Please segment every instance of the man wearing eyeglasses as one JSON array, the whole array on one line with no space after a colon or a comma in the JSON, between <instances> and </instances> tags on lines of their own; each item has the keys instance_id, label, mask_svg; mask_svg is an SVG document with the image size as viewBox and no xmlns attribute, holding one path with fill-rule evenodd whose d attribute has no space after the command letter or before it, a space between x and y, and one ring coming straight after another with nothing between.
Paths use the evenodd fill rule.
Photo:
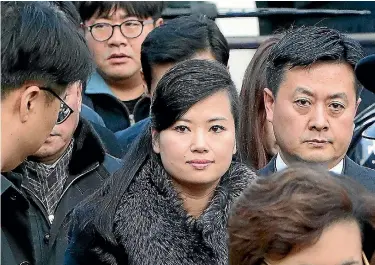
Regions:
<instances>
[{"instance_id":1,"label":"man wearing eyeglasses","mask_svg":"<svg viewBox=\"0 0 375 265\"><path fill-rule=\"evenodd\" d=\"M1 145L1 260L1 264L13 265L17 264L28 265L36 263L34 253L36 248L33 238L33 218L29 211L31 206L21 189L22 175L3 176L18 166L25 158L38 150L50 133L55 124L61 124L69 110L62 99L66 94L66 89L69 84L82 80L86 80L92 70L90 55L84 38L74 27L66 15L47 2L1 2Z\"/></svg>"},{"instance_id":2,"label":"man wearing eyeglasses","mask_svg":"<svg viewBox=\"0 0 375 265\"><path fill-rule=\"evenodd\" d=\"M130 1L114 2L88 1L90 2L78 2L78 8L83 24L86 39L95 61L98 70L89 78L83 97L83 103L95 110L103 119L106 127L115 132L122 130L147 117L149 113L150 99L145 95L146 89L141 73L140 50L145 37L156 27L164 23L161 14L164 6L163 2Z\"/></svg>"},{"instance_id":3,"label":"man wearing eyeglasses","mask_svg":"<svg viewBox=\"0 0 375 265\"><path fill-rule=\"evenodd\" d=\"M101 141L88 120L80 118L82 103L82 82L76 82L68 87L65 97L61 101L63 106L60 112L60 123L55 125L47 139L38 151L31 156L11 174L21 174L23 178L22 188L30 203L34 217L33 224L35 228L34 241L39 247L34 250L37 264L62 264L68 241L68 230L70 219L70 214L75 207L89 195L101 187L104 181L121 166L121 160L113 157L107 153Z\"/></svg>"}]
</instances>

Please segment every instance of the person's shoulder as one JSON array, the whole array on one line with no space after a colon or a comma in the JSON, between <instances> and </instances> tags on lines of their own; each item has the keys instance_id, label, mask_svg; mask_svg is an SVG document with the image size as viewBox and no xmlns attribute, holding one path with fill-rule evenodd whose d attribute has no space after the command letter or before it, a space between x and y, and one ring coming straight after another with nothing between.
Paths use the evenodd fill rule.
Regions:
<instances>
[{"instance_id":1,"label":"person's shoulder","mask_svg":"<svg viewBox=\"0 0 375 265\"><path fill-rule=\"evenodd\" d=\"M346 157L344 161L345 161L344 175L348 175L347 176L352 178L372 192L375 192L375 170L365 167L362 166L357 164L348 157Z\"/></svg>"},{"instance_id":2,"label":"person's shoulder","mask_svg":"<svg viewBox=\"0 0 375 265\"><path fill-rule=\"evenodd\" d=\"M106 152L105 157L103 163L103 165L106 169L110 175L113 175L117 170L121 168L122 164L122 160L111 155L107 153Z\"/></svg>"},{"instance_id":3,"label":"person's shoulder","mask_svg":"<svg viewBox=\"0 0 375 265\"><path fill-rule=\"evenodd\" d=\"M150 122L150 118L147 118L140 121L139 121L132 126L124 130L115 133L115 135L117 139L119 144L124 151L126 151L134 141L151 121Z\"/></svg>"},{"instance_id":4,"label":"person's shoulder","mask_svg":"<svg viewBox=\"0 0 375 265\"><path fill-rule=\"evenodd\" d=\"M87 120L88 120L104 127L105 127L105 125L104 121L101 116L97 113L91 108L84 104L82 104L81 112L80 115Z\"/></svg>"}]
</instances>

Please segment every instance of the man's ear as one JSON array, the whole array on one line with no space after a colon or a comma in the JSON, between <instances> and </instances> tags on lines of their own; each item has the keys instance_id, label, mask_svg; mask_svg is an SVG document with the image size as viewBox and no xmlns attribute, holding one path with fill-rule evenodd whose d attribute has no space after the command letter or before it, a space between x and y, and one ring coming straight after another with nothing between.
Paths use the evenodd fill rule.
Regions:
<instances>
[{"instance_id":1,"label":"man's ear","mask_svg":"<svg viewBox=\"0 0 375 265\"><path fill-rule=\"evenodd\" d=\"M362 100L360 97L359 97L356 103L356 106L355 113L357 113L358 108Z\"/></svg>"},{"instance_id":2,"label":"man's ear","mask_svg":"<svg viewBox=\"0 0 375 265\"><path fill-rule=\"evenodd\" d=\"M79 82L78 86L77 87L77 97L78 111L81 112L82 106L82 82Z\"/></svg>"},{"instance_id":3,"label":"man's ear","mask_svg":"<svg viewBox=\"0 0 375 265\"><path fill-rule=\"evenodd\" d=\"M155 129L151 129L152 139L152 143L153 151L158 154L160 153L159 135L159 134Z\"/></svg>"},{"instance_id":4,"label":"man's ear","mask_svg":"<svg viewBox=\"0 0 375 265\"><path fill-rule=\"evenodd\" d=\"M237 143L235 140L235 142L232 154L235 155L237 152Z\"/></svg>"},{"instance_id":5,"label":"man's ear","mask_svg":"<svg viewBox=\"0 0 375 265\"><path fill-rule=\"evenodd\" d=\"M151 97L150 93L145 80L144 74L142 69L142 67L140 72L143 83L143 86L145 95L148 95L146 96Z\"/></svg>"},{"instance_id":6,"label":"man's ear","mask_svg":"<svg viewBox=\"0 0 375 265\"><path fill-rule=\"evenodd\" d=\"M38 107L38 104L42 103L44 104L48 104L45 102L46 98L44 96L43 99L45 100L41 100L42 96L42 92L38 86L32 85L34 86L29 86L25 88L23 92L21 92L21 96L19 108L19 113L20 121L23 123L27 121L30 117L30 115L35 112Z\"/></svg>"},{"instance_id":7,"label":"man's ear","mask_svg":"<svg viewBox=\"0 0 375 265\"><path fill-rule=\"evenodd\" d=\"M272 123L273 121L274 108L275 98L272 92L269 88L265 88L264 91L263 95L265 107L266 113L266 119Z\"/></svg>"},{"instance_id":8,"label":"man's ear","mask_svg":"<svg viewBox=\"0 0 375 265\"><path fill-rule=\"evenodd\" d=\"M158 18L160 19L157 19L155 23L155 27L159 27L160 25L164 24L164 22L163 18Z\"/></svg>"}]
</instances>

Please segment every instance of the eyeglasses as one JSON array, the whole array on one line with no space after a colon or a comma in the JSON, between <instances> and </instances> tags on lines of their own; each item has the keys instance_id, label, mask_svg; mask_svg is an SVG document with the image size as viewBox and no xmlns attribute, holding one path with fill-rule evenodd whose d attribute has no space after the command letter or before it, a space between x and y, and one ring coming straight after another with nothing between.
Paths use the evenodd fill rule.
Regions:
<instances>
[{"instance_id":1,"label":"eyeglasses","mask_svg":"<svg viewBox=\"0 0 375 265\"><path fill-rule=\"evenodd\" d=\"M42 90L46 91L50 93L54 96L60 100L60 109L58 115L58 117L56 123L57 125L62 123L74 112L61 97L52 90L50 88L44 87L40 87L40 90Z\"/></svg>"},{"instance_id":2,"label":"eyeglasses","mask_svg":"<svg viewBox=\"0 0 375 265\"><path fill-rule=\"evenodd\" d=\"M141 35L143 31L144 25L148 24L152 24L155 20L147 20L143 21L137 20L127 20L120 24L113 25L108 23L97 23L87 27L91 34L93 38L97 41L102 42L108 40L113 36L114 28L119 27L121 32L124 37L129 38L136 38Z\"/></svg>"}]
</instances>

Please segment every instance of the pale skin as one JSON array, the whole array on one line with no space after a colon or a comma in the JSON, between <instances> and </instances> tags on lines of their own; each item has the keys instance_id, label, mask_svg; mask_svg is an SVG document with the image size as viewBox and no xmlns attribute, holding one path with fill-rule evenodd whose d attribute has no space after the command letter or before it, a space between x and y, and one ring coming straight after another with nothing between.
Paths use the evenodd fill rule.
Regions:
<instances>
[{"instance_id":1,"label":"pale skin","mask_svg":"<svg viewBox=\"0 0 375 265\"><path fill-rule=\"evenodd\" d=\"M279 153L286 164L302 161L314 164L320 164L330 169L339 163L344 157L351 141L354 127L354 118L361 99L356 100L356 93L354 72L351 66L343 63L323 62L314 64L309 68L296 67L285 71L284 76L276 96L267 87L264 91L264 99L266 108L267 120L272 123L277 144L280 148Z\"/></svg>"},{"instance_id":2,"label":"pale skin","mask_svg":"<svg viewBox=\"0 0 375 265\"><path fill-rule=\"evenodd\" d=\"M148 34L156 27L162 24L163 20L160 18L153 23L144 25L143 30L141 35L135 38L127 38L122 35L119 27L115 27L112 37L108 40L103 42L96 41L87 29L85 35L88 45L94 57L95 62L98 68L98 71L116 96L121 100L126 101L137 98L145 92L144 83L141 76L141 68L140 57L141 45ZM128 16L126 11L119 7L116 11L110 11L108 17L99 17L97 13L91 18L85 22L85 26L89 26L98 23L120 24L128 20L150 20L153 18L139 18L132 16ZM123 58L111 59L110 57L115 54L122 54Z\"/></svg>"},{"instance_id":3,"label":"pale skin","mask_svg":"<svg viewBox=\"0 0 375 265\"><path fill-rule=\"evenodd\" d=\"M160 132L153 131L153 150L160 155L165 170L171 175L174 186L181 196L185 210L192 216L197 217L206 209L215 189L221 178L229 168L232 160L232 155L236 153L235 134L235 128L228 95L226 91L221 91L195 104L178 120L169 128Z\"/></svg>"},{"instance_id":4,"label":"pale skin","mask_svg":"<svg viewBox=\"0 0 375 265\"><path fill-rule=\"evenodd\" d=\"M151 96L150 94L151 98L156 88L157 84L167 71L175 65L175 63L164 63L166 64L160 64L154 65L153 64L152 69L151 91ZM189 59L212 60L216 60L213 54L209 51L201 51L196 53Z\"/></svg>"},{"instance_id":5,"label":"pale skin","mask_svg":"<svg viewBox=\"0 0 375 265\"><path fill-rule=\"evenodd\" d=\"M40 85L32 82L29 82L18 89L11 92L1 101L1 124L2 128L1 135L1 172L9 172L22 163L25 158L38 150L48 136L56 122L58 113L60 108L60 101L56 98L47 97L47 91L40 90Z\"/></svg>"},{"instance_id":6,"label":"pale skin","mask_svg":"<svg viewBox=\"0 0 375 265\"><path fill-rule=\"evenodd\" d=\"M315 244L300 251L290 254L282 260L277 261L266 258L266 263L270 265L362 265L362 250L361 235L359 227L356 221L348 220L343 220L330 226L324 230L321 236Z\"/></svg>"}]
</instances>

